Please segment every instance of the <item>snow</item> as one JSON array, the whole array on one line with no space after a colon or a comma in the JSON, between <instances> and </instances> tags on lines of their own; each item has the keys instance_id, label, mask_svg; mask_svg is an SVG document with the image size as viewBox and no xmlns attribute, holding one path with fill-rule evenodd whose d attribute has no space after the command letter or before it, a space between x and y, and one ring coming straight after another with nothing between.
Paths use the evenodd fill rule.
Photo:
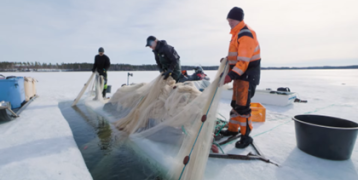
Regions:
<instances>
[{"instance_id":1,"label":"snow","mask_svg":"<svg viewBox=\"0 0 358 180\"><path fill-rule=\"evenodd\" d=\"M296 103L292 106L282 107L266 105L266 123L254 123L254 129L252 133L255 142L266 157L280 164L280 168L260 161L247 161L214 159L210 158L207 164L205 179L223 179L227 180L242 179L319 179L358 179L358 143L356 143L351 159L344 161L334 161L317 158L303 152L297 148L295 134L294 123L291 119L293 116L301 114L318 114L339 117L358 122L358 85L357 81L358 77L358 70L300 70L294 71L262 71L262 76L261 83L258 88L262 89L269 88L275 89L278 87L289 87L291 91L299 93L299 98L309 101L306 103L300 104ZM239 153L246 154L250 151L254 153L253 148L248 148L244 151L236 150L233 143L224 147L223 150L228 153ZM229 102L222 102L219 112L228 118Z\"/></svg>"},{"instance_id":2,"label":"snow","mask_svg":"<svg viewBox=\"0 0 358 180\"><path fill-rule=\"evenodd\" d=\"M255 142L266 157L278 163L280 167L257 160L246 161L242 160L226 160L209 158L205 174L205 179L223 179L227 180L236 179L336 179L358 179L358 145L355 146L351 159L344 161L331 161L314 157L303 152L296 147L295 131L292 117L299 114L317 114L334 116L358 122L358 98L357 94L358 88L358 70L266 70L261 73L261 83L257 88L263 89L267 88L288 87L294 92L298 93L300 98L309 102L285 107L271 106L266 106L266 123L254 123L254 129L252 133ZM9 122L0 124L0 179L10 180L23 179L64 179L68 180L75 179L87 180L92 178L76 145L70 128L67 122L63 117L58 107L59 102L73 100L77 95L91 74L90 72L25 72L23 73L0 73L6 76L12 75L33 77L37 79L37 92L40 97L33 102L22 112L21 117ZM127 72L109 72L108 82L112 87L112 93L127 81ZM131 72L130 83L150 82L159 72L154 71L150 72ZM241 150L236 149L233 143L222 147L226 153L238 153L245 154L249 152L254 152L252 148ZM218 112L227 118L231 109L229 100L222 100ZM207 71L208 77L213 77L216 71Z\"/></svg>"},{"instance_id":3,"label":"snow","mask_svg":"<svg viewBox=\"0 0 358 180\"><path fill-rule=\"evenodd\" d=\"M67 84L58 73L1 73L7 76L11 75L24 76L32 76L39 80L37 87L38 93L40 97L31 103L22 113L19 118L10 122L0 124L0 155L0 180L18 180L16 179L40 180L56 179L61 180L66 179L70 180L75 179L93 179L87 169L80 152L73 138L72 132L67 122L63 117L58 106L58 102L67 97L72 98L71 92L68 96L65 95L67 91L63 86Z\"/></svg>"}]
</instances>

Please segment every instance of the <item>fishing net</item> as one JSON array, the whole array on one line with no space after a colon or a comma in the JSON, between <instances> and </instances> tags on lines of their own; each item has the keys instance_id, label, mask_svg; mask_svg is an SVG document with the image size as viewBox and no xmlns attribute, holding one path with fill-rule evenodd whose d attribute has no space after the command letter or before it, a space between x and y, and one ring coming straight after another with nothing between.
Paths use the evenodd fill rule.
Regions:
<instances>
[{"instance_id":1,"label":"fishing net","mask_svg":"<svg viewBox=\"0 0 358 180\"><path fill-rule=\"evenodd\" d=\"M223 60L214 79L211 84L207 86L203 92L199 91L198 87L195 83L190 81L182 83L176 83L170 76L166 81L160 75L151 82L122 87L118 89L108 102L101 97L101 89L103 89L103 81L100 76L97 76L89 87L90 94L95 95L98 101L106 104L102 107L112 118L117 120L112 123L122 134L126 134L128 144L145 163L150 163L152 167L160 171L162 179L184 179L197 180L202 179L208 157L213 139L213 131L215 126L216 114L219 102L223 81L225 79L220 77L221 73L226 74L228 69L227 60Z\"/></svg>"},{"instance_id":2,"label":"fishing net","mask_svg":"<svg viewBox=\"0 0 358 180\"><path fill-rule=\"evenodd\" d=\"M104 87L104 77L100 75L96 72L95 75L94 79L91 81L87 89L88 90L88 94L90 97L94 96L93 100L97 100L104 103L105 102L102 95L102 91Z\"/></svg>"}]
</instances>

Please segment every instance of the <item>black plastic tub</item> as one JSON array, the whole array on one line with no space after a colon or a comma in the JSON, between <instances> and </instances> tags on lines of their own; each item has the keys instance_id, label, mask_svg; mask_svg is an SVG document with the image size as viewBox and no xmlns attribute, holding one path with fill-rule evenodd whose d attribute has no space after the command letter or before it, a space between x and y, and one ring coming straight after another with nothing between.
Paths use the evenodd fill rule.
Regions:
<instances>
[{"instance_id":1,"label":"black plastic tub","mask_svg":"<svg viewBox=\"0 0 358 180\"><path fill-rule=\"evenodd\" d=\"M316 115L298 115L293 118L295 122L295 127L297 144L298 148L307 153L314 156L326 159L335 160L346 160L350 158L355 144L358 131L358 124L354 122L338 118L326 116Z\"/></svg>"}]
</instances>

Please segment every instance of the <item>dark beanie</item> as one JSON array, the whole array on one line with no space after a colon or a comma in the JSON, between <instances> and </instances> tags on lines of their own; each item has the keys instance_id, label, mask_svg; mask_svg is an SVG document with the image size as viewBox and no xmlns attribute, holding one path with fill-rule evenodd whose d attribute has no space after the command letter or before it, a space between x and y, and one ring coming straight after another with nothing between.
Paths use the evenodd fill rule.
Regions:
<instances>
[{"instance_id":1,"label":"dark beanie","mask_svg":"<svg viewBox=\"0 0 358 180\"><path fill-rule=\"evenodd\" d=\"M242 21L244 18L244 13L242 9L238 7L233 7L235 8L232 8L228 14L227 18L233 19L235 20Z\"/></svg>"},{"instance_id":2,"label":"dark beanie","mask_svg":"<svg viewBox=\"0 0 358 180\"><path fill-rule=\"evenodd\" d=\"M100 47L98 51L100 52L104 52L104 48L102 47Z\"/></svg>"}]
</instances>

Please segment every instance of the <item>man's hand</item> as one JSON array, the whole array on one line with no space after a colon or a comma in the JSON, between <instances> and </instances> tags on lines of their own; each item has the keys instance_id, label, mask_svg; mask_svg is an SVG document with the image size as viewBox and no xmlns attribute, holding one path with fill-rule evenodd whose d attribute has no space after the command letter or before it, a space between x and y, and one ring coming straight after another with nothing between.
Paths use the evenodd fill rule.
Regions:
<instances>
[{"instance_id":1,"label":"man's hand","mask_svg":"<svg viewBox=\"0 0 358 180\"><path fill-rule=\"evenodd\" d=\"M229 75L226 75L224 82L224 84L230 83L232 80Z\"/></svg>"},{"instance_id":2,"label":"man's hand","mask_svg":"<svg viewBox=\"0 0 358 180\"><path fill-rule=\"evenodd\" d=\"M164 76L164 80L165 80L170 76L172 75L172 71L174 70L169 70L171 69L168 70L164 73L161 75Z\"/></svg>"}]
</instances>

